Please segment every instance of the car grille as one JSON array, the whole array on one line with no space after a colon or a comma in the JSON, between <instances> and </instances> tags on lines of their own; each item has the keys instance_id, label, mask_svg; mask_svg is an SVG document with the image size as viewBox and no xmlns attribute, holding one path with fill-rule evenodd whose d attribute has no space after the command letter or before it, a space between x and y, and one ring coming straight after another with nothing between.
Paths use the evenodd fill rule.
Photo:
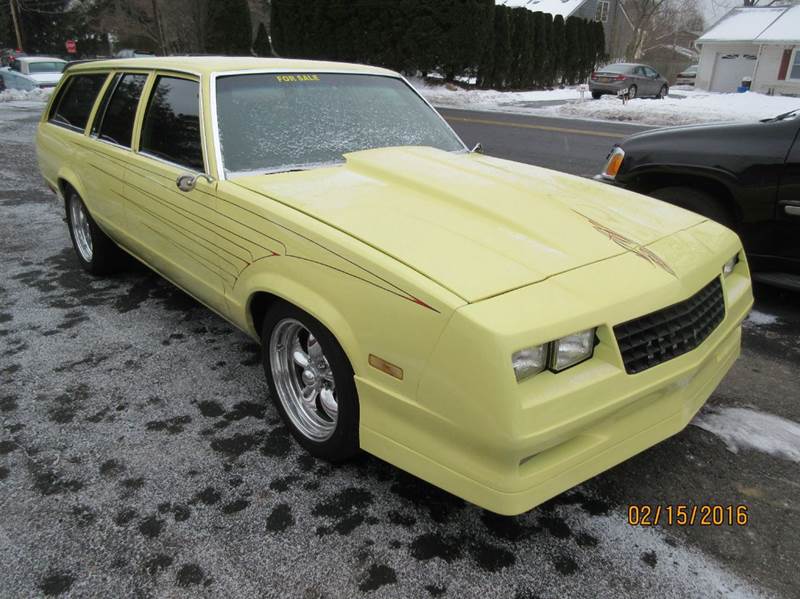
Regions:
<instances>
[{"instance_id":1,"label":"car grille","mask_svg":"<svg viewBox=\"0 0 800 599\"><path fill-rule=\"evenodd\" d=\"M698 347L716 328L723 321L725 314L725 305L721 282L718 277L689 299L633 320L615 326L614 331L627 373L636 374L686 353Z\"/></svg>"}]
</instances>

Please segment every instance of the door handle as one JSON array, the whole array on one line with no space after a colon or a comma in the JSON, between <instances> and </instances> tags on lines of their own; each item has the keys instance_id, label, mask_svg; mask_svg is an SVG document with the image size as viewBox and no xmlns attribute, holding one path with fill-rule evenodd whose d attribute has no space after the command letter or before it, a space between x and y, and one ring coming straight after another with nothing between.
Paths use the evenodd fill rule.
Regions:
<instances>
[{"instance_id":1,"label":"door handle","mask_svg":"<svg viewBox=\"0 0 800 599\"><path fill-rule=\"evenodd\" d=\"M800 206L792 205L785 205L784 210L785 208L785 213L790 216L800 216Z\"/></svg>"}]
</instances>

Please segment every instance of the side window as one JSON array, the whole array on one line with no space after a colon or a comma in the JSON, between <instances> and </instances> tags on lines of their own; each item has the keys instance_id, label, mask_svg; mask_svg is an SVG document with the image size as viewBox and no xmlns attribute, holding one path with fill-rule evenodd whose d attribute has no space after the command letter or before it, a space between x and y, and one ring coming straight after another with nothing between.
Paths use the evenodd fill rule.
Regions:
<instances>
[{"instance_id":1,"label":"side window","mask_svg":"<svg viewBox=\"0 0 800 599\"><path fill-rule=\"evenodd\" d=\"M111 97L112 96L121 77L121 74L115 74L108 86L97 110L91 130L91 135L97 135L98 133Z\"/></svg>"},{"instance_id":2,"label":"side window","mask_svg":"<svg viewBox=\"0 0 800 599\"><path fill-rule=\"evenodd\" d=\"M171 162L200 171L204 170L199 117L199 86L197 82L173 77L160 76L157 80L146 111L143 124L140 150Z\"/></svg>"},{"instance_id":3,"label":"side window","mask_svg":"<svg viewBox=\"0 0 800 599\"><path fill-rule=\"evenodd\" d=\"M125 74L119 80L106 107L99 129L99 138L126 147L131 148L132 135L136 111L141 93L147 78L147 74Z\"/></svg>"},{"instance_id":4,"label":"side window","mask_svg":"<svg viewBox=\"0 0 800 599\"><path fill-rule=\"evenodd\" d=\"M102 74L82 75L73 76L67 82L54 103L50 116L52 122L80 130L85 128L94 103L99 92L107 77L107 73Z\"/></svg>"}]
</instances>

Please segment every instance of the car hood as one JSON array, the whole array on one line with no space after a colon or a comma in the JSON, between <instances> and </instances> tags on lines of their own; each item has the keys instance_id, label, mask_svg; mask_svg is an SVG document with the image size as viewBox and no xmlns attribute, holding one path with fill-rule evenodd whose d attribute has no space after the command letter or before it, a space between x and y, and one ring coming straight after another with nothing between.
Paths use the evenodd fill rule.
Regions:
<instances>
[{"instance_id":1,"label":"car hood","mask_svg":"<svg viewBox=\"0 0 800 599\"><path fill-rule=\"evenodd\" d=\"M645 245L705 220L698 215L640 195L554 171L474 154L450 153L430 148L408 147L371 150L347 154L343 165L297 172L234 178L236 184L292 207L345 232L419 272L470 303L537 282L557 274L627 252L623 245Z\"/></svg>"}]
</instances>

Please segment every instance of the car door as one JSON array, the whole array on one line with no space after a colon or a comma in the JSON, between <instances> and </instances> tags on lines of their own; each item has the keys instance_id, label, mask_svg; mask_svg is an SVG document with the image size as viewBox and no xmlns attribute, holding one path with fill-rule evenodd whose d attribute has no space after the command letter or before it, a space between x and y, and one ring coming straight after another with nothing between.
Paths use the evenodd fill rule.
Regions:
<instances>
[{"instance_id":1,"label":"car door","mask_svg":"<svg viewBox=\"0 0 800 599\"><path fill-rule=\"evenodd\" d=\"M91 213L111 237L127 247L132 241L126 223L124 191L124 180L125 166L131 158L134 123L141 95L148 78L148 72L126 72L114 72L107 85L95 115L89 137L84 145L88 153L84 167L90 175L86 177L87 205Z\"/></svg>"},{"instance_id":2,"label":"car door","mask_svg":"<svg viewBox=\"0 0 800 599\"><path fill-rule=\"evenodd\" d=\"M631 84L636 86L637 90L637 96L642 96L647 95L647 85L645 73L643 67L639 66L633 67L633 72L631 76L632 79Z\"/></svg>"},{"instance_id":3,"label":"car door","mask_svg":"<svg viewBox=\"0 0 800 599\"><path fill-rule=\"evenodd\" d=\"M775 254L781 269L796 274L800 274L800 114L793 119L797 125L798 131L793 145L788 155L783 174L781 178L776 209L776 229Z\"/></svg>"},{"instance_id":4,"label":"car door","mask_svg":"<svg viewBox=\"0 0 800 599\"><path fill-rule=\"evenodd\" d=\"M662 79L658 72L650 67L645 67L645 72L647 76L649 84L649 88L648 95L656 95L660 92L662 84Z\"/></svg>"},{"instance_id":5,"label":"car door","mask_svg":"<svg viewBox=\"0 0 800 599\"><path fill-rule=\"evenodd\" d=\"M139 242L144 259L165 276L204 303L220 312L225 312L223 280L232 278L233 267L217 247L216 222L218 218L215 181L204 178L208 170L203 141L199 80L191 76L169 73L158 73L151 82L142 114L138 146L128 165L125 184L130 227ZM179 189L176 182L184 174L195 178L192 188Z\"/></svg>"}]
</instances>

